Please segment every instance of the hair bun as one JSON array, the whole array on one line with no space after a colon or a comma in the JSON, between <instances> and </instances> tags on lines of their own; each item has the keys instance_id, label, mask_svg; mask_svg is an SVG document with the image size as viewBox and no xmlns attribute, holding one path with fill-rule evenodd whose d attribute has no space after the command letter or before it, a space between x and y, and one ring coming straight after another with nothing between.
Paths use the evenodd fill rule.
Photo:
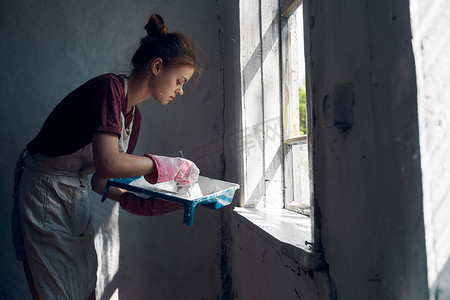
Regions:
<instances>
[{"instance_id":1,"label":"hair bun","mask_svg":"<svg viewBox=\"0 0 450 300\"><path fill-rule=\"evenodd\" d=\"M152 14L144 28L147 32L148 35L144 37L140 40L140 45L133 56L132 59L133 72L145 72L148 68L150 63L154 61L155 58L161 58L163 63L164 68L171 65L186 65L191 67L198 71L196 57L193 44L187 37L180 33L172 32L168 32L167 26L165 26L163 18L157 14Z\"/></svg>"},{"instance_id":2,"label":"hair bun","mask_svg":"<svg viewBox=\"0 0 450 300\"><path fill-rule=\"evenodd\" d=\"M147 31L148 37L156 37L162 35L166 35L168 31L168 27L164 25L164 21L162 17L160 15L156 14L152 14L148 22L144 28Z\"/></svg>"}]
</instances>

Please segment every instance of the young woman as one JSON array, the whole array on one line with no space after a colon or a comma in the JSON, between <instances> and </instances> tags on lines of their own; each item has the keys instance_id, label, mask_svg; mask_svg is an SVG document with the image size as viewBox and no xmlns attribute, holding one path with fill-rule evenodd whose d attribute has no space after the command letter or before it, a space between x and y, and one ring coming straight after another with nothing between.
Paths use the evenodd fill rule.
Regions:
<instances>
[{"instance_id":1,"label":"young woman","mask_svg":"<svg viewBox=\"0 0 450 300\"><path fill-rule=\"evenodd\" d=\"M39 133L28 145L18 161L15 173L15 202L13 211L12 226L17 259L22 261L30 289L34 299L95 299L97 260L94 245L94 230L92 225L90 192L91 188L101 195L107 178L125 178L143 175L151 183L175 180L179 186L186 187L198 179L199 171L193 162L180 158L173 158L147 154L141 157L132 154L137 142L141 116L137 105L151 98L164 105L183 94L183 87L197 69L196 57L191 42L181 34L168 32L163 20L159 15L153 14L145 27L148 36L141 40L141 44L132 58L133 71L130 77L107 74L93 78L66 96L49 115ZM137 215L161 215L181 208L180 205L158 199L144 199L119 189L111 188L108 197L119 202L122 208ZM87 177L93 173L91 183Z\"/></svg>"}]
</instances>

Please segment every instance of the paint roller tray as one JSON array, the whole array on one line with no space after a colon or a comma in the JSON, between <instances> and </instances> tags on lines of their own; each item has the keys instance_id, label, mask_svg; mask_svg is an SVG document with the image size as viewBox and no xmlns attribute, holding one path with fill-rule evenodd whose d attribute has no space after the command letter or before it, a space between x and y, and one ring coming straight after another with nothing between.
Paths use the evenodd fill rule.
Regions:
<instances>
[{"instance_id":1,"label":"paint roller tray","mask_svg":"<svg viewBox=\"0 0 450 300\"><path fill-rule=\"evenodd\" d=\"M110 186L114 186L120 188L133 192L174 202L184 205L184 223L189 226L192 226L196 206L199 205L212 209L217 209L229 205L232 201L235 192L240 186L237 184L201 176L199 176L198 183L187 190L185 189L179 190L174 182L161 183L157 184L149 184L142 176L131 178L116 178L107 180L102 198L102 202L106 200L107 193Z\"/></svg>"}]
</instances>

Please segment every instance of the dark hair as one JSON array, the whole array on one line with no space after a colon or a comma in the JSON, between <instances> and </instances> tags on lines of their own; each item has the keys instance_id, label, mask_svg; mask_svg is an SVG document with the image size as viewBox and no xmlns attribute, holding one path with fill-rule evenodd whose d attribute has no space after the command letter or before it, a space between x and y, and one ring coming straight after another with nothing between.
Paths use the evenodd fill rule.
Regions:
<instances>
[{"instance_id":1,"label":"dark hair","mask_svg":"<svg viewBox=\"0 0 450 300\"><path fill-rule=\"evenodd\" d=\"M161 58L164 67L181 64L193 66L194 70L198 71L196 56L192 42L187 37L180 33L169 33L167 28L164 24L163 18L157 14L152 14L148 22L144 28L147 32L147 36L141 39L139 47L132 58L131 64L132 62L133 71L138 72L146 71L145 70L150 62L151 63L155 58Z\"/></svg>"}]
</instances>

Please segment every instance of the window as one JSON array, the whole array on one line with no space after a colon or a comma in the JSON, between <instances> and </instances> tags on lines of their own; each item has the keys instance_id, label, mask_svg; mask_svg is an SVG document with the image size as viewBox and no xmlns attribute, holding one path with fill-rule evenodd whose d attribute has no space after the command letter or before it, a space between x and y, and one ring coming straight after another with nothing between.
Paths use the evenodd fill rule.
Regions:
<instances>
[{"instance_id":1,"label":"window","mask_svg":"<svg viewBox=\"0 0 450 300\"><path fill-rule=\"evenodd\" d=\"M308 150L306 93L305 74L304 42L303 31L303 6L300 1L293 1L286 11L282 13L281 25L282 70L283 126L284 158L285 158L284 169L285 192L284 199L284 208L310 216L310 184Z\"/></svg>"},{"instance_id":2,"label":"window","mask_svg":"<svg viewBox=\"0 0 450 300\"><path fill-rule=\"evenodd\" d=\"M241 206L234 209L238 219L283 253L300 262L312 270L324 267L324 261L316 245L320 245L318 229L313 231L315 214L310 209L311 194L310 173L308 153L309 144L307 131L305 118L306 110L305 94L309 92L305 84L305 77L308 78L303 56L304 51L302 33L302 0L248 0L239 2L240 10L240 49L239 53L241 98L242 144L240 155L242 159L242 185L240 190ZM303 116L299 115L303 104Z\"/></svg>"},{"instance_id":3,"label":"window","mask_svg":"<svg viewBox=\"0 0 450 300\"><path fill-rule=\"evenodd\" d=\"M289 4L284 14L280 14L280 7L276 0L266 1L249 0L241 3L241 11L246 13L241 16L241 79L243 138L244 182L242 194L246 207L276 209L283 208L309 215L310 201L310 189L306 119L305 71L303 39L303 22L301 0L285 1Z\"/></svg>"}]
</instances>

